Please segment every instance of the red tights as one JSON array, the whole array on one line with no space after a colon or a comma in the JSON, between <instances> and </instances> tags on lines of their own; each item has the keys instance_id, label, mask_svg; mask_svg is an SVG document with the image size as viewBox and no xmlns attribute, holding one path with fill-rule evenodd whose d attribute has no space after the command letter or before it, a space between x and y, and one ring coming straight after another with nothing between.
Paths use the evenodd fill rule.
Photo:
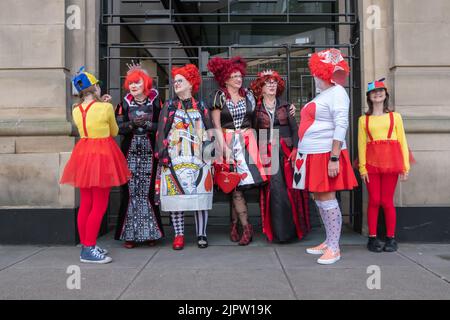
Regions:
<instances>
[{"instance_id":1,"label":"red tights","mask_svg":"<svg viewBox=\"0 0 450 320\"><path fill-rule=\"evenodd\" d=\"M367 185L369 195L368 210L368 220L369 236L377 236L377 229L378 215L380 206L383 207L386 224L386 233L387 237L394 237L396 225L396 211L394 205L394 196L399 174L373 174L369 173L369 182Z\"/></svg>"},{"instance_id":2,"label":"red tights","mask_svg":"<svg viewBox=\"0 0 450 320\"><path fill-rule=\"evenodd\" d=\"M78 230L81 244L85 246L95 246L102 220L108 206L110 188L98 188L94 187L92 188L80 188L80 206L77 219L78 225Z\"/></svg>"}]
</instances>

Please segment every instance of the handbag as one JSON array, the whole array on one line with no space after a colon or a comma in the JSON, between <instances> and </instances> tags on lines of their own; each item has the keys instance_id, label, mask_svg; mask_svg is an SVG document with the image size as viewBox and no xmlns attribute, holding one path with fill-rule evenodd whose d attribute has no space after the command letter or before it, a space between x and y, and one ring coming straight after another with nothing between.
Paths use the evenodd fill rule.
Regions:
<instances>
[{"instance_id":1,"label":"handbag","mask_svg":"<svg viewBox=\"0 0 450 320\"><path fill-rule=\"evenodd\" d=\"M235 190L238 185L243 177L244 174L239 174L238 172L230 171L226 170L225 165L214 164L215 173L214 178L216 184L223 192L227 194Z\"/></svg>"}]
</instances>

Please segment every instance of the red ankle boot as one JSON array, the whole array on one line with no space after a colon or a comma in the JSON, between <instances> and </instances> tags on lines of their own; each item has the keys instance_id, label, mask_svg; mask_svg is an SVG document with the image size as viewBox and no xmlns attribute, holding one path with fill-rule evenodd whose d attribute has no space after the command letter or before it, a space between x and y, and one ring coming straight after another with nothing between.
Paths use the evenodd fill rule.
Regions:
<instances>
[{"instance_id":1,"label":"red ankle boot","mask_svg":"<svg viewBox=\"0 0 450 320\"><path fill-rule=\"evenodd\" d=\"M136 243L131 241L127 241L124 243L124 247L128 249L131 249L136 247Z\"/></svg>"},{"instance_id":2,"label":"red ankle boot","mask_svg":"<svg viewBox=\"0 0 450 320\"><path fill-rule=\"evenodd\" d=\"M252 225L248 224L247 225L243 227L243 234L239 242L239 245L248 245L252 240L253 234L253 230Z\"/></svg>"},{"instance_id":3,"label":"red ankle boot","mask_svg":"<svg viewBox=\"0 0 450 320\"><path fill-rule=\"evenodd\" d=\"M173 242L173 249L176 250L182 250L184 247L184 236L182 235L178 235L180 236L176 236Z\"/></svg>"},{"instance_id":4,"label":"red ankle boot","mask_svg":"<svg viewBox=\"0 0 450 320\"><path fill-rule=\"evenodd\" d=\"M230 238L232 242L238 242L240 238L238 231L238 223L236 222L237 223L232 222L231 227L230 234Z\"/></svg>"}]
</instances>

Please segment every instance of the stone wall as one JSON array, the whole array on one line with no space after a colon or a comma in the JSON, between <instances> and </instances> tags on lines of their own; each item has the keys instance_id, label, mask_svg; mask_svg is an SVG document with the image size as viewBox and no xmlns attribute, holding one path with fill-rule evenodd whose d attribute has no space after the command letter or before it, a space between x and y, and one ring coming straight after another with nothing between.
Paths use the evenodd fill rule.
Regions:
<instances>
[{"instance_id":1,"label":"stone wall","mask_svg":"<svg viewBox=\"0 0 450 320\"><path fill-rule=\"evenodd\" d=\"M418 0L362 0L360 7L362 46L363 86L375 79L386 77L393 104L398 112L402 114L409 144L418 163L412 167L409 181L399 184L394 203L399 207L450 207L450 169L450 92L450 55L446 54L450 49L450 2L445 0L422 1ZM368 28L367 21L373 17L373 12L367 12L370 6L380 7L381 25L375 29ZM365 92L361 100L365 101ZM360 106L365 110L366 106Z\"/></svg>"}]
</instances>

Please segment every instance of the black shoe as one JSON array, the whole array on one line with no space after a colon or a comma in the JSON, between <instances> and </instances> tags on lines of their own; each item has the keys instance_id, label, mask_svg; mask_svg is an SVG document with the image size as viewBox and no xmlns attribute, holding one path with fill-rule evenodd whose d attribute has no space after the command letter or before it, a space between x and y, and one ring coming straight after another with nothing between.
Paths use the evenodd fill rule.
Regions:
<instances>
[{"instance_id":1,"label":"black shoe","mask_svg":"<svg viewBox=\"0 0 450 320\"><path fill-rule=\"evenodd\" d=\"M374 252L382 252L383 250L382 244L377 237L369 237L368 239L367 248L369 251Z\"/></svg>"},{"instance_id":2,"label":"black shoe","mask_svg":"<svg viewBox=\"0 0 450 320\"><path fill-rule=\"evenodd\" d=\"M383 251L388 252L394 252L398 250L398 245L394 238L387 237L386 240L385 247L384 245Z\"/></svg>"},{"instance_id":3,"label":"black shoe","mask_svg":"<svg viewBox=\"0 0 450 320\"><path fill-rule=\"evenodd\" d=\"M208 243L207 238L206 236L198 236L198 238L196 239L198 239L197 243L199 248L206 248L208 247Z\"/></svg>"}]
</instances>

